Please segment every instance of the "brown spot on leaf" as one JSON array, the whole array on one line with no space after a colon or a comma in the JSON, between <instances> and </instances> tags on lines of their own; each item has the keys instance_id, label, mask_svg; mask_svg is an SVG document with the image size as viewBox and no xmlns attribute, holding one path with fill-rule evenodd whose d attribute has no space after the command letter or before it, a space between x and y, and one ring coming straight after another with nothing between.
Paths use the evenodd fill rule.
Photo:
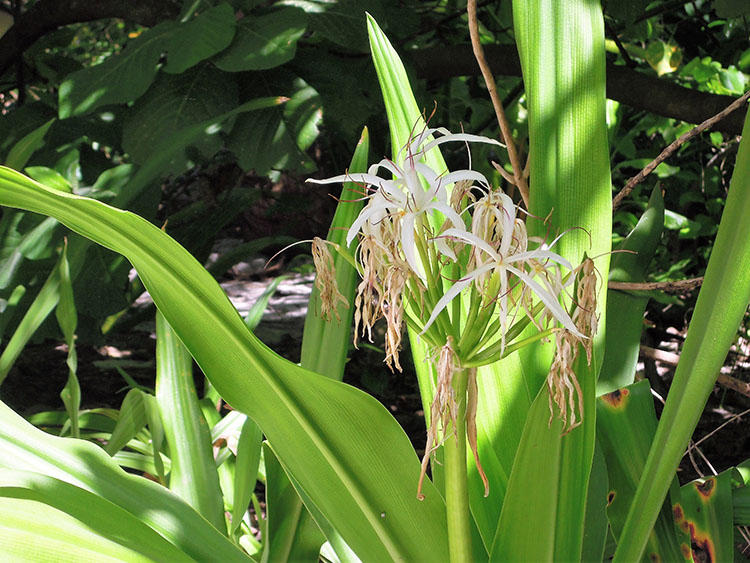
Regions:
<instances>
[{"instance_id":1,"label":"brown spot on leaf","mask_svg":"<svg viewBox=\"0 0 750 563\"><path fill-rule=\"evenodd\" d=\"M690 546L683 542L683 543L680 544L680 550L685 560L690 560L692 555L692 551L690 547Z\"/></svg>"},{"instance_id":2,"label":"brown spot on leaf","mask_svg":"<svg viewBox=\"0 0 750 563\"><path fill-rule=\"evenodd\" d=\"M684 518L684 512L680 504L678 503L677 503L673 505L673 514L675 521L675 522L679 524Z\"/></svg>"},{"instance_id":3,"label":"brown spot on leaf","mask_svg":"<svg viewBox=\"0 0 750 563\"><path fill-rule=\"evenodd\" d=\"M695 487L698 492L703 498L705 500L709 499L712 495L715 489L716 482L715 478L712 477L707 479L702 483L695 483Z\"/></svg>"},{"instance_id":4,"label":"brown spot on leaf","mask_svg":"<svg viewBox=\"0 0 750 563\"><path fill-rule=\"evenodd\" d=\"M611 407L617 409L625 408L624 407L627 402L627 398L630 392L628 389L620 389L606 394L602 396L602 400Z\"/></svg>"},{"instance_id":5,"label":"brown spot on leaf","mask_svg":"<svg viewBox=\"0 0 750 563\"><path fill-rule=\"evenodd\" d=\"M656 563L660 563L661 561L661 557L656 553L649 553L648 557L651 562Z\"/></svg>"},{"instance_id":6,"label":"brown spot on leaf","mask_svg":"<svg viewBox=\"0 0 750 563\"><path fill-rule=\"evenodd\" d=\"M616 491L612 490L608 492L607 497L607 508L611 505L614 500L616 496Z\"/></svg>"},{"instance_id":7,"label":"brown spot on leaf","mask_svg":"<svg viewBox=\"0 0 750 563\"><path fill-rule=\"evenodd\" d=\"M707 533L701 532L691 525L691 543L693 558L695 562L715 563L716 559L716 556L714 543Z\"/></svg>"}]
</instances>

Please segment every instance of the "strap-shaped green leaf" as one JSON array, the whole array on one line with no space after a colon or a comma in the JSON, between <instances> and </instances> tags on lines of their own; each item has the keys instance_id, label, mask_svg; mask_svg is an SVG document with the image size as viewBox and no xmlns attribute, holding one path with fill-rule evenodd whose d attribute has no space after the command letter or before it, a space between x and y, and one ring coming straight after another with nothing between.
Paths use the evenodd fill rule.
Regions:
<instances>
[{"instance_id":1,"label":"strap-shaped green leaf","mask_svg":"<svg viewBox=\"0 0 750 563\"><path fill-rule=\"evenodd\" d=\"M529 232L544 236L550 228L552 233L566 232L556 246L559 253L578 265L585 255L595 258L595 265L601 277L607 279L611 231L611 189L605 113L605 71L604 28L600 2L596 0L529 0L513 3L514 28L523 74L529 118L530 213L539 218L552 213L548 224L529 219ZM597 302L601 317L591 365L579 359L574 370L583 391L583 424L563 437L556 419L551 422L546 387L537 395L528 416L521 444L512 470L492 553L493 559L580 560L582 550L588 485L594 450L595 432L594 385L601 360L606 292L602 283ZM541 345L521 350L522 371L512 375L525 379L528 391L535 395L550 368ZM527 519L533 514L533 525Z\"/></svg>"},{"instance_id":2,"label":"strap-shaped green leaf","mask_svg":"<svg viewBox=\"0 0 750 563\"><path fill-rule=\"evenodd\" d=\"M213 278L180 245L156 227L137 216L85 198L55 192L9 169L0 167L0 204L48 214L85 236L126 256L138 271L156 304L219 392L234 407L247 413L258 423L282 461L336 529L361 557L377 559L445 559L444 504L438 492L428 483L425 502L418 501L413 493L420 471L418 459L402 429L384 407L363 392L305 370L269 351L245 326L238 313Z\"/></svg>"},{"instance_id":3,"label":"strap-shaped green leaf","mask_svg":"<svg viewBox=\"0 0 750 563\"><path fill-rule=\"evenodd\" d=\"M175 333L160 313L157 313L157 341L156 358L157 362L156 399L170 453L171 469L169 476L169 488L191 505L215 527L223 533L226 529L222 498L208 425L201 412L193 378L192 359Z\"/></svg>"},{"instance_id":4,"label":"strap-shaped green leaf","mask_svg":"<svg viewBox=\"0 0 750 563\"><path fill-rule=\"evenodd\" d=\"M0 402L0 468L36 473L60 480L90 492L122 508L143 522L193 559L204 560L220 559L230 561L246 561L246 556L224 536L204 520L198 513L167 489L149 480L126 473L100 447L83 440L55 437L35 428L4 404ZM45 515L38 513L35 518L43 520Z\"/></svg>"},{"instance_id":5,"label":"strap-shaped green leaf","mask_svg":"<svg viewBox=\"0 0 750 563\"><path fill-rule=\"evenodd\" d=\"M190 561L190 557L157 533L133 514L95 494L60 480L29 471L17 471L2 469L0 473L0 508L4 530L0 532L0 550L5 558L14 553L24 560L43 560L42 553L57 551L57 558L81 561L85 552L92 551L96 558L112 555L113 550L119 551L119 557L142 557L146 560L175 561ZM20 531L30 540L27 544L17 535ZM21 529L12 531L18 525Z\"/></svg>"}]
</instances>

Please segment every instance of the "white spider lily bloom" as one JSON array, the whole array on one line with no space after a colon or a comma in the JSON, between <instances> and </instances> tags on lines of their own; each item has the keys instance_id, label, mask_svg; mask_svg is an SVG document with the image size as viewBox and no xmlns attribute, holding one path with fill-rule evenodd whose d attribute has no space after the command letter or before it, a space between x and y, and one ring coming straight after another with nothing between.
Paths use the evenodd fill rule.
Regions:
<instances>
[{"instance_id":1,"label":"white spider lily bloom","mask_svg":"<svg viewBox=\"0 0 750 563\"><path fill-rule=\"evenodd\" d=\"M498 295L501 330L504 335L508 314L508 283L510 275L515 276L542 301L548 313L572 333L581 338L586 338L578 329L569 315L559 302L559 293L544 276L540 276L543 286L535 280L540 261L552 261L572 271L572 267L566 259L543 246L539 248L505 256L498 252L486 241L463 229L448 229L441 236L448 238L457 239L472 245L478 251L485 253L488 258L478 263L477 267L468 274L453 284L437 303L423 329L423 333L429 328L443 309L466 288L486 274L498 274L500 283L500 290ZM535 275L531 275L523 269L523 264L532 260L536 260ZM507 234L513 230L503 232L503 240ZM501 239L501 247L505 245Z\"/></svg>"},{"instance_id":2,"label":"white spider lily bloom","mask_svg":"<svg viewBox=\"0 0 750 563\"><path fill-rule=\"evenodd\" d=\"M323 180L307 180L318 184L354 182L367 186L374 191L368 203L352 224L347 234L347 245L351 243L356 236L364 230L365 225L374 225L386 216L391 217L397 225L402 255L411 269L423 282L427 282L424 270L417 258L415 236L436 235L423 232L429 226L421 218L441 214L443 220L456 229L464 229L464 223L460 216L449 204L446 187L457 182L476 182L489 190L489 183L482 173L467 169L442 175L418 160L430 149L446 142L456 141L469 142L482 142L502 146L499 142L485 137L466 134L451 134L444 128L426 130L415 136L399 151L396 162L384 159L370 167L367 173L344 174ZM439 250L455 261L455 256L443 241L438 241ZM382 168L390 173L391 179L381 177L376 174ZM437 139L428 142L428 137L435 132L443 134Z\"/></svg>"}]
</instances>

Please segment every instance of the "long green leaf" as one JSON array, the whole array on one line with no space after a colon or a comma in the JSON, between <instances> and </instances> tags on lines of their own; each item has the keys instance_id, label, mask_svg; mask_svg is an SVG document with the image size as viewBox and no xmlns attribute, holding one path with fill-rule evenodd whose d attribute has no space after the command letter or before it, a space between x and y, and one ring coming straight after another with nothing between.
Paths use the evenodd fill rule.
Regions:
<instances>
[{"instance_id":1,"label":"long green leaf","mask_svg":"<svg viewBox=\"0 0 750 563\"><path fill-rule=\"evenodd\" d=\"M199 560L219 559L229 561L247 560L246 556L188 505L168 490L152 481L126 473L100 447L83 440L55 437L35 428L4 404L0 402L0 468L17 470L37 473L60 480L95 494L122 508L143 522L189 556ZM35 517L41 519L41 513Z\"/></svg>"},{"instance_id":2,"label":"long green leaf","mask_svg":"<svg viewBox=\"0 0 750 563\"><path fill-rule=\"evenodd\" d=\"M157 312L156 327L157 340L156 357L157 365L156 398L170 454L171 468L169 479L169 488L182 498L220 531L226 530L221 491L212 449L209 428L201 412L193 378L191 357L161 314Z\"/></svg>"},{"instance_id":3,"label":"long green leaf","mask_svg":"<svg viewBox=\"0 0 750 563\"><path fill-rule=\"evenodd\" d=\"M361 557L380 559L444 559L447 549L444 528L444 504L438 492L428 483L425 502L418 502L413 491L421 467L406 435L386 409L373 398L353 388L306 371L272 353L248 329L217 283L180 245L156 227L137 216L85 198L55 192L9 169L0 168L0 204L50 214L79 233L125 255L134 265L160 310L220 393L232 406L245 412L257 422L285 464L336 529Z\"/></svg>"},{"instance_id":4,"label":"long green leaf","mask_svg":"<svg viewBox=\"0 0 750 563\"><path fill-rule=\"evenodd\" d=\"M597 383L597 395L601 395L633 383L640 349L640 341L643 328L643 316L649 297L634 295L619 290L608 290L607 305L607 318L614 330L608 330L601 373ZM645 282L646 269L651 261L661 237L664 221L664 204L660 188L657 186L652 192L648 207L633 230L618 249L626 252L616 254L612 260L609 281L628 282Z\"/></svg>"},{"instance_id":5,"label":"long green leaf","mask_svg":"<svg viewBox=\"0 0 750 563\"><path fill-rule=\"evenodd\" d=\"M631 561L640 557L687 443L695 427L750 300L750 220L750 114L747 115L727 199L716 240L674 378L632 507L627 519L615 557L616 561Z\"/></svg>"},{"instance_id":6,"label":"long green leaf","mask_svg":"<svg viewBox=\"0 0 750 563\"><path fill-rule=\"evenodd\" d=\"M114 542L133 552L128 557L138 554L151 560L172 561L189 561L190 557L170 543L133 514L95 494L65 482L33 472L2 469L0 473L0 496L4 503L13 499L35 501L34 509L26 511L15 507L17 514L3 517L2 521L7 525L13 516L17 517L26 512L24 531L37 534L37 542L32 543L26 557L30 560L40 560L39 547L50 539L44 532L51 529L67 516L77 519L85 528L85 533L66 537L73 544L90 542L94 533L98 535L96 542L105 545ZM50 508L63 512L49 518L43 518L40 512ZM67 560L80 560L70 551L63 551L58 555ZM4 557L8 557L11 552L3 547ZM6 535L0 531L0 537L7 539ZM68 545L68 550L76 548Z\"/></svg>"},{"instance_id":7,"label":"long green leaf","mask_svg":"<svg viewBox=\"0 0 750 563\"><path fill-rule=\"evenodd\" d=\"M545 217L553 210L550 221L553 232L567 232L558 243L557 251L575 264L580 263L585 254L595 257L600 276L607 277L611 230L611 192L605 111L604 25L600 2L593 0L532 0L513 3L514 27L523 73L529 115L530 211L534 216ZM591 366L578 359L576 373L583 392L583 425L563 437L557 423L548 423L547 392L544 388L530 410L517 458L513 466L492 551L492 559L577 560L581 558L589 476L593 459L595 435L594 389L601 358L606 293L601 289L598 296L598 309L601 313L600 333L596 336ZM548 364L541 362L537 373L532 364L523 366L528 371L527 383L536 385L546 374ZM521 354L524 364L534 355L533 362L540 362L540 346ZM529 231L544 235L549 226L530 220Z\"/></svg>"},{"instance_id":8,"label":"long green leaf","mask_svg":"<svg viewBox=\"0 0 750 563\"><path fill-rule=\"evenodd\" d=\"M357 272L339 252L333 252L336 280L339 290L348 302L348 306L338 306L337 311L338 317L327 320L320 317L320 292L315 286L310 297L303 335L301 358L301 366L337 380L342 379L349 345L354 308L353 304L358 278ZM357 187L354 183L345 183L342 189L335 214L328 232L327 240L341 246L341 252L351 252L346 246L346 233L363 206L363 200L353 196ZM350 173L366 171L369 151L369 133L366 127L362 133L348 169Z\"/></svg>"},{"instance_id":9,"label":"long green leaf","mask_svg":"<svg viewBox=\"0 0 750 563\"><path fill-rule=\"evenodd\" d=\"M639 481L641 476L657 424L651 389L647 381L642 381L598 397L596 402L598 438L602 450L606 458L609 477L608 503L607 512L612 534L615 540L619 539ZM670 501L663 504L655 527L648 540L646 555L649 560L673 561L683 559L680 543L687 539L677 537L674 523L673 506L679 499L678 483L675 476Z\"/></svg>"}]
</instances>

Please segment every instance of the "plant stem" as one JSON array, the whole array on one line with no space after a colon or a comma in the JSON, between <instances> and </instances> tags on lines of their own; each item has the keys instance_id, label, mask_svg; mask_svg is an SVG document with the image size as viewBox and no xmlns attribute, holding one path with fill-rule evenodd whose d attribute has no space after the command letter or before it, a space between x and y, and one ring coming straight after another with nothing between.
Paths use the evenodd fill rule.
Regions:
<instances>
[{"instance_id":1,"label":"plant stem","mask_svg":"<svg viewBox=\"0 0 750 563\"><path fill-rule=\"evenodd\" d=\"M445 488L450 561L454 563L464 562L473 560L472 554L469 503L467 479L466 444L466 394L468 372L464 369L457 369L453 376L453 384L458 403L453 435L447 437L444 444L445 464Z\"/></svg>"}]
</instances>

